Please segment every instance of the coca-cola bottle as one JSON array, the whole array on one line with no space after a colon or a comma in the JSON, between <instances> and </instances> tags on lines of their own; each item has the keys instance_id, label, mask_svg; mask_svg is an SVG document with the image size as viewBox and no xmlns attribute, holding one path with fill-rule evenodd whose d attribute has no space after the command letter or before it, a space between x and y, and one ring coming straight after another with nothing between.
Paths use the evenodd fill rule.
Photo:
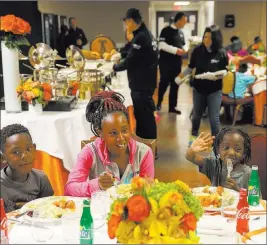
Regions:
<instances>
[{"instance_id":1,"label":"coca-cola bottle","mask_svg":"<svg viewBox=\"0 0 267 245\"><path fill-rule=\"evenodd\" d=\"M249 207L247 199L247 190L242 188L241 187L240 192L239 201L237 207L237 214L236 216L237 220L236 231L242 235L243 235L248 232L249 232Z\"/></svg>"},{"instance_id":2,"label":"coca-cola bottle","mask_svg":"<svg viewBox=\"0 0 267 245\"><path fill-rule=\"evenodd\" d=\"M8 230L7 219L4 207L4 202L2 198L0 199L1 213L1 240L0 244L9 244L8 239Z\"/></svg>"}]
</instances>

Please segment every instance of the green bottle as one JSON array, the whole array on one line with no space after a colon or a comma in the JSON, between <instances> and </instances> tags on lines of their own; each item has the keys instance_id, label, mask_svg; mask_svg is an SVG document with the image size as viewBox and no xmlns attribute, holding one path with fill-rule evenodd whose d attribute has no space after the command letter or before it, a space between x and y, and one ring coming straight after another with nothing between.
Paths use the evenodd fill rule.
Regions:
<instances>
[{"instance_id":1,"label":"green bottle","mask_svg":"<svg viewBox=\"0 0 267 245\"><path fill-rule=\"evenodd\" d=\"M257 165L253 165L252 168L252 170L248 185L248 201L249 205L254 206L255 206L259 205L260 197L260 187L258 171L258 167Z\"/></svg>"},{"instance_id":2,"label":"green bottle","mask_svg":"<svg viewBox=\"0 0 267 245\"><path fill-rule=\"evenodd\" d=\"M94 237L93 230L93 220L90 209L90 201L88 200L84 200L83 203L83 209L82 216L80 222L80 244L93 244Z\"/></svg>"}]
</instances>

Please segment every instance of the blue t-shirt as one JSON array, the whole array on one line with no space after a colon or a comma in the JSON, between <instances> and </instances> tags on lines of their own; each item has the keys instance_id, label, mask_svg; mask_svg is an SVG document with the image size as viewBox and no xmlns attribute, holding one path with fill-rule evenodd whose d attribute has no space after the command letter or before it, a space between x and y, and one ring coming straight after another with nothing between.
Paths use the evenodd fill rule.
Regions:
<instances>
[{"instance_id":1,"label":"blue t-shirt","mask_svg":"<svg viewBox=\"0 0 267 245\"><path fill-rule=\"evenodd\" d=\"M251 75L243 74L245 73L236 72L236 79L235 92L236 98L244 98L244 96L246 92L248 85L253 83L255 81L255 77ZM228 96L234 98L234 95L232 91Z\"/></svg>"}]
</instances>

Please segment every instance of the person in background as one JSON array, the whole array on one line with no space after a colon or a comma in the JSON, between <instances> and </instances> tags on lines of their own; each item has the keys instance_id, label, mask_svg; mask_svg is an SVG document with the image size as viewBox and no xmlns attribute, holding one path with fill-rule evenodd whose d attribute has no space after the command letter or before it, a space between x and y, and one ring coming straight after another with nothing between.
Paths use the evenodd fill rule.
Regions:
<instances>
[{"instance_id":1,"label":"person in background","mask_svg":"<svg viewBox=\"0 0 267 245\"><path fill-rule=\"evenodd\" d=\"M251 140L249 136L242 128L226 127L219 132L216 137L207 134L201 133L188 149L185 156L187 160L201 167L201 172L207 175L213 186L221 186L238 191L242 188L247 189L251 172L251 168L246 164L251 158ZM200 156L199 153L206 151L213 142L214 139L213 150L215 154L215 158L213 159ZM232 161L233 169L228 178L227 162L228 160Z\"/></svg>"},{"instance_id":2,"label":"person in background","mask_svg":"<svg viewBox=\"0 0 267 245\"><path fill-rule=\"evenodd\" d=\"M262 40L262 39L258 36L254 38L254 43L247 48L249 49L247 49L250 54L252 54L257 51L263 53L265 52L265 47Z\"/></svg>"},{"instance_id":3,"label":"person in background","mask_svg":"<svg viewBox=\"0 0 267 245\"><path fill-rule=\"evenodd\" d=\"M228 63L228 57L226 51L222 47L222 34L218 26L214 25L206 28L204 34L202 44L196 46L192 53L189 65L176 79L176 83L180 83L182 78L191 73L195 67L196 71L192 84L193 88L193 109L192 124L191 137L189 143L189 145L195 140L198 134L202 115L208 106L208 115L210 122L212 135L216 136L220 130L220 116L219 118L222 96L222 79L223 75L216 76L211 73L208 79L197 79L196 75L209 72L214 72L227 69Z\"/></svg>"},{"instance_id":4,"label":"person in background","mask_svg":"<svg viewBox=\"0 0 267 245\"><path fill-rule=\"evenodd\" d=\"M1 129L1 164L6 165L1 171L1 198L3 198L6 212L10 212L20 208L26 203L36 199L49 196L53 196L54 192L48 179L44 172L32 168L35 158L36 145L33 144L31 136L28 129L22 125L18 124L12 124Z\"/></svg>"},{"instance_id":5,"label":"person in background","mask_svg":"<svg viewBox=\"0 0 267 245\"><path fill-rule=\"evenodd\" d=\"M249 89L250 86L256 81L257 77L253 75L250 75L246 74L248 68L247 64L241 64L239 67L239 71L235 73L236 79L234 92L232 92L228 95L233 98L235 98L234 97L238 99L246 97L245 96L245 95Z\"/></svg>"},{"instance_id":6,"label":"person in background","mask_svg":"<svg viewBox=\"0 0 267 245\"><path fill-rule=\"evenodd\" d=\"M243 57L249 55L249 54L246 49L242 48L242 43L239 37L235 36L232 36L230 40L231 42L231 44L226 47L227 52L228 52L232 55L237 55Z\"/></svg>"},{"instance_id":7,"label":"person in background","mask_svg":"<svg viewBox=\"0 0 267 245\"><path fill-rule=\"evenodd\" d=\"M69 22L70 26L69 33L68 38L69 36L69 45L73 45L78 47L78 48L82 49L84 45L85 45L89 42L88 41L82 29L78 28L77 26L77 22L76 18L72 17L70 19L69 17Z\"/></svg>"},{"instance_id":8,"label":"person in background","mask_svg":"<svg viewBox=\"0 0 267 245\"><path fill-rule=\"evenodd\" d=\"M69 43L69 38L68 33L69 35L68 28L66 25L61 25L61 31L57 39L57 49L59 56L63 57L67 56L65 54L66 50L69 45L70 41Z\"/></svg>"},{"instance_id":9,"label":"person in background","mask_svg":"<svg viewBox=\"0 0 267 245\"><path fill-rule=\"evenodd\" d=\"M157 52L157 46L151 34L142 20L141 14L139 10L131 7L127 12L124 18L126 29L131 33L133 33L133 38L131 42L131 47L128 52L123 65L119 64L115 64L113 67L114 72L118 71L127 70L127 73L129 82L129 86L131 90L131 96L133 101L135 120L136 118L136 133L139 137L147 139L157 139L157 133L156 122L154 117L155 105L152 97L156 87L157 65L158 61Z\"/></svg>"},{"instance_id":10,"label":"person in background","mask_svg":"<svg viewBox=\"0 0 267 245\"><path fill-rule=\"evenodd\" d=\"M122 183L128 184L134 176L139 175L142 177L149 177L154 178L154 162L152 150L144 144L136 141L131 138L131 134L129 128L127 110L123 104L124 97L119 94L114 92L102 92L92 97L86 108L86 119L91 125L92 131L97 138L93 142L86 145L79 154L75 165L70 173L65 189L65 195L84 197L90 197L93 192L100 190L105 190L113 186L115 179Z\"/></svg>"},{"instance_id":11,"label":"person in background","mask_svg":"<svg viewBox=\"0 0 267 245\"><path fill-rule=\"evenodd\" d=\"M182 49L185 44L184 35L181 29L184 27L187 22L187 16L182 12L178 12L174 19L174 23L162 29L160 36L159 42L160 56L159 62L160 74L160 80L158 92L158 97L157 110L160 111L164 95L169 85L170 85L169 102L169 112L174 113L181 114L181 111L174 109L177 105L178 92L179 86L175 82L175 78L180 74L182 66L182 55L186 54L185 50Z\"/></svg>"}]
</instances>

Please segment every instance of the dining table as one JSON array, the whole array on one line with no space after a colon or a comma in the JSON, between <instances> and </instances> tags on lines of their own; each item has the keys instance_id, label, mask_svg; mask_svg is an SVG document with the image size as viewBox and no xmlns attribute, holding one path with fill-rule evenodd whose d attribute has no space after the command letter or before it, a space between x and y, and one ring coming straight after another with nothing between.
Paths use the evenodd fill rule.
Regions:
<instances>
[{"instance_id":1,"label":"dining table","mask_svg":"<svg viewBox=\"0 0 267 245\"><path fill-rule=\"evenodd\" d=\"M200 243L205 244L266 244L266 201L261 200L259 206L250 206L250 211L261 212L260 214L250 215L249 228L249 232L243 236L236 232L236 219L227 217L221 212L204 212L204 215L198 220L196 233L200 238ZM9 244L38 244L33 235L33 227L28 223L13 222L14 216L21 212L17 211L7 214L9 221ZM57 224L54 228L53 236L45 243L50 244L79 244L79 224L81 213L78 214L73 222L72 227L66 228L62 222ZM106 222L103 222L102 226L94 230L94 244L117 244L117 239L110 239L108 235ZM108 211L112 200L106 195L105 199L103 199L103 203ZM66 233L75 231L75 226L77 229L72 238L68 240ZM98 205L99 210L103 205ZM23 216L19 218L23 220Z\"/></svg>"}]
</instances>

